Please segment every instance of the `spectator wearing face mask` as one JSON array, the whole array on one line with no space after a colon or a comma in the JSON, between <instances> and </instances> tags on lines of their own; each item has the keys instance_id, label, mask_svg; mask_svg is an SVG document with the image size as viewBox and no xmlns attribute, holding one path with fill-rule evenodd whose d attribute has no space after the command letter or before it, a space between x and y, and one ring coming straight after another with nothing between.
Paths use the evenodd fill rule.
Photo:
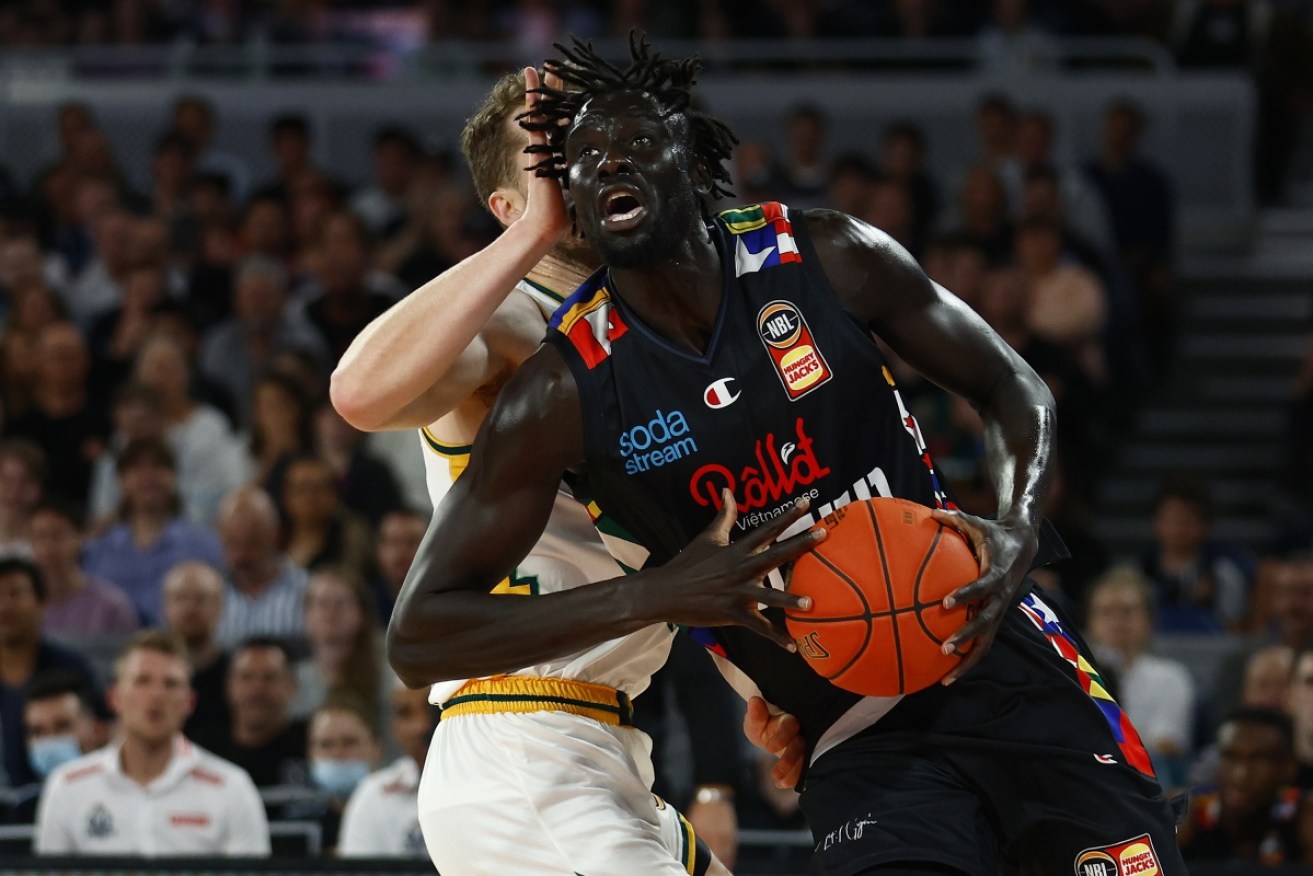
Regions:
<instances>
[{"instance_id":1,"label":"spectator wearing face mask","mask_svg":"<svg viewBox=\"0 0 1313 876\"><path fill-rule=\"evenodd\" d=\"M67 671L51 670L36 676L28 686L23 713L23 724L28 753L28 762L37 777L36 781L15 790L0 818L11 823L31 823L35 818L37 801L46 778L58 767L104 745L107 740L107 729L95 712L92 694L85 678Z\"/></svg>"},{"instance_id":2,"label":"spectator wearing face mask","mask_svg":"<svg viewBox=\"0 0 1313 876\"><path fill-rule=\"evenodd\" d=\"M323 848L332 850L337 844L344 807L355 789L377 767L381 754L380 743L371 722L373 715L353 696L343 693L329 697L309 721L307 756L310 782L319 795L314 798L289 804L281 814L283 818L316 821L321 825Z\"/></svg>"},{"instance_id":3,"label":"spectator wearing face mask","mask_svg":"<svg viewBox=\"0 0 1313 876\"><path fill-rule=\"evenodd\" d=\"M337 853L342 857L426 857L426 851L418 820L417 793L421 773L436 720L436 710L427 702L428 689L408 689L396 681L391 692L391 736L404 752L400 758L361 781L348 802L342 815Z\"/></svg>"}]
</instances>

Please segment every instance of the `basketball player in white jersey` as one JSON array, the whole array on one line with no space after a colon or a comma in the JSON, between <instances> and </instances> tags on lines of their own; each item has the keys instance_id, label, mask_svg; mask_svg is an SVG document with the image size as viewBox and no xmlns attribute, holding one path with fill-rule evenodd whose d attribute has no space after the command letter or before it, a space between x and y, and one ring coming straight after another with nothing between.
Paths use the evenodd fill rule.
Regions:
<instances>
[{"instance_id":1,"label":"basketball player in white jersey","mask_svg":"<svg viewBox=\"0 0 1313 876\"><path fill-rule=\"evenodd\" d=\"M667 657L672 631L659 625L514 674L432 685L430 700L444 709L424 769L419 792L420 821L432 859L443 874L726 873L698 842L686 819L651 794L650 741L629 724L629 698L640 693ZM348 421L365 431L419 427L431 496L436 506L463 470L475 435L499 390L543 338L547 317L597 264L591 251L569 236L570 223L556 182L524 172L529 137L513 119L525 106L525 85L537 87L534 69L503 78L463 131L462 146L481 197L506 230L496 241L412 293L368 326L347 350L332 379L332 402ZM498 592L530 594L563 590L621 575L584 509L562 488L543 538ZM792 783L801 767L802 744L791 716L770 716L763 702L751 702L745 731L756 744L781 754L776 779ZM408 681L423 681L422 668L397 666Z\"/></svg>"}]
</instances>

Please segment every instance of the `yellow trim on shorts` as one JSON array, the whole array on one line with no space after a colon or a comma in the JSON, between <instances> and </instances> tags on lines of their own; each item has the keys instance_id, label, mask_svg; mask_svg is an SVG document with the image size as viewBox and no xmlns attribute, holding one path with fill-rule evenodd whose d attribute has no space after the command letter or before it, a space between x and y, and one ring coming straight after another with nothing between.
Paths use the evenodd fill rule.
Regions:
<instances>
[{"instance_id":1,"label":"yellow trim on shorts","mask_svg":"<svg viewBox=\"0 0 1313 876\"><path fill-rule=\"evenodd\" d=\"M633 726L633 712L629 697L622 691L607 686L561 678L508 675L468 681L441 707L441 720L462 715L559 711L577 715L615 726Z\"/></svg>"},{"instance_id":2,"label":"yellow trim on shorts","mask_svg":"<svg viewBox=\"0 0 1313 876\"><path fill-rule=\"evenodd\" d=\"M676 810L682 830L682 836L683 852L681 861L687 873L694 874L696 862L696 834L691 824L683 814Z\"/></svg>"}]
</instances>

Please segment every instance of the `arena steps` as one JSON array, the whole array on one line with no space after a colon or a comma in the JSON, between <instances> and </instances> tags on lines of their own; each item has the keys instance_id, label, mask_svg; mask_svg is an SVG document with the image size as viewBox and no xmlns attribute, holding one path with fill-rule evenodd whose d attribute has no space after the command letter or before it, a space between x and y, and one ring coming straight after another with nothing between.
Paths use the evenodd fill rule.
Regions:
<instances>
[{"instance_id":1,"label":"arena steps","mask_svg":"<svg viewBox=\"0 0 1313 876\"><path fill-rule=\"evenodd\" d=\"M1303 259L1291 249L1283 249L1279 257L1260 243L1257 256L1187 259L1179 286L1180 330L1170 374L1149 396L1097 490L1094 529L1116 559L1133 557L1151 542L1151 503L1162 479L1174 476L1198 477L1209 485L1215 505L1214 534L1261 552L1278 538L1295 505L1286 481L1287 411L1294 374L1308 350L1313 322L1313 261L1306 242ZM1291 232L1288 223L1280 226L1283 238Z\"/></svg>"}]
</instances>

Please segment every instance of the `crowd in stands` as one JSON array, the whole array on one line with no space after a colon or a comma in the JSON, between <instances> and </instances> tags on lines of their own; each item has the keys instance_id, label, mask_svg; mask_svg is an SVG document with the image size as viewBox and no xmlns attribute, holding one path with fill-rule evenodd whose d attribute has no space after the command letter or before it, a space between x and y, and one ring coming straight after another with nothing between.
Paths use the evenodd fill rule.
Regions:
<instances>
[{"instance_id":1,"label":"crowd in stands","mask_svg":"<svg viewBox=\"0 0 1313 876\"><path fill-rule=\"evenodd\" d=\"M38 852L117 851L139 789L205 802L186 846L147 844L140 849L267 853L269 823L312 821L339 855L423 855L414 817L415 786L435 717L422 692L399 687L382 657L381 633L427 524L420 438L377 439L350 428L327 402L327 375L357 332L402 295L484 245L496 232L449 156L429 153L401 125L378 130L371 178L348 185L314 165L314 127L295 112L270 119L267 142L277 175L253 180L250 158L208 147L219 120L205 99L186 95L161 114L149 182L126 180L92 106L70 102L52 118L62 149L34 179L13 181L0 204L0 704L5 820L36 823ZM1139 557L1110 557L1088 526L1093 487L1133 414L1138 389L1164 373L1171 359L1175 207L1168 176L1138 150L1147 119L1125 99L1106 107L1102 137L1078 163L1056 160L1054 118L995 93L983 99L961 135L976 138L976 158L953 179L927 172L925 135L913 120L892 123L869 151L833 155L823 112L801 105L782 115L779 142L745 141L734 158L737 200L844 209L888 231L1031 362L1059 399L1058 464L1048 510L1074 557L1036 575L1039 585L1081 619L1108 686L1121 700L1168 783L1223 789L1190 817L1197 853L1292 859L1295 828L1263 822L1281 841L1235 835L1229 781L1250 781L1244 758L1290 764L1244 800L1282 812L1299 803L1287 788L1313 784L1313 627L1313 554L1263 558L1210 536L1210 497L1197 483L1165 483L1154 505L1154 548ZM980 419L895 362L901 393L964 508L985 514ZM771 789L764 768L734 746L743 762L713 783L738 785L740 821L746 826L799 827L796 799ZM1210 677L1154 653L1159 637L1206 635L1235 652ZM36 10L57 15L60 3L22 3L0 10L0 41L20 39ZM154 4L149 34L173 37L205 18L212 4L196 3L194 19L167 20ZM123 808L95 808L79 787L122 796ZM902 25L916 8L949 10L950 3L888 4ZM237 824L249 845L222 845L222 824ZM1194 3L1200 15L1228 4Z\"/></svg>"}]
</instances>

